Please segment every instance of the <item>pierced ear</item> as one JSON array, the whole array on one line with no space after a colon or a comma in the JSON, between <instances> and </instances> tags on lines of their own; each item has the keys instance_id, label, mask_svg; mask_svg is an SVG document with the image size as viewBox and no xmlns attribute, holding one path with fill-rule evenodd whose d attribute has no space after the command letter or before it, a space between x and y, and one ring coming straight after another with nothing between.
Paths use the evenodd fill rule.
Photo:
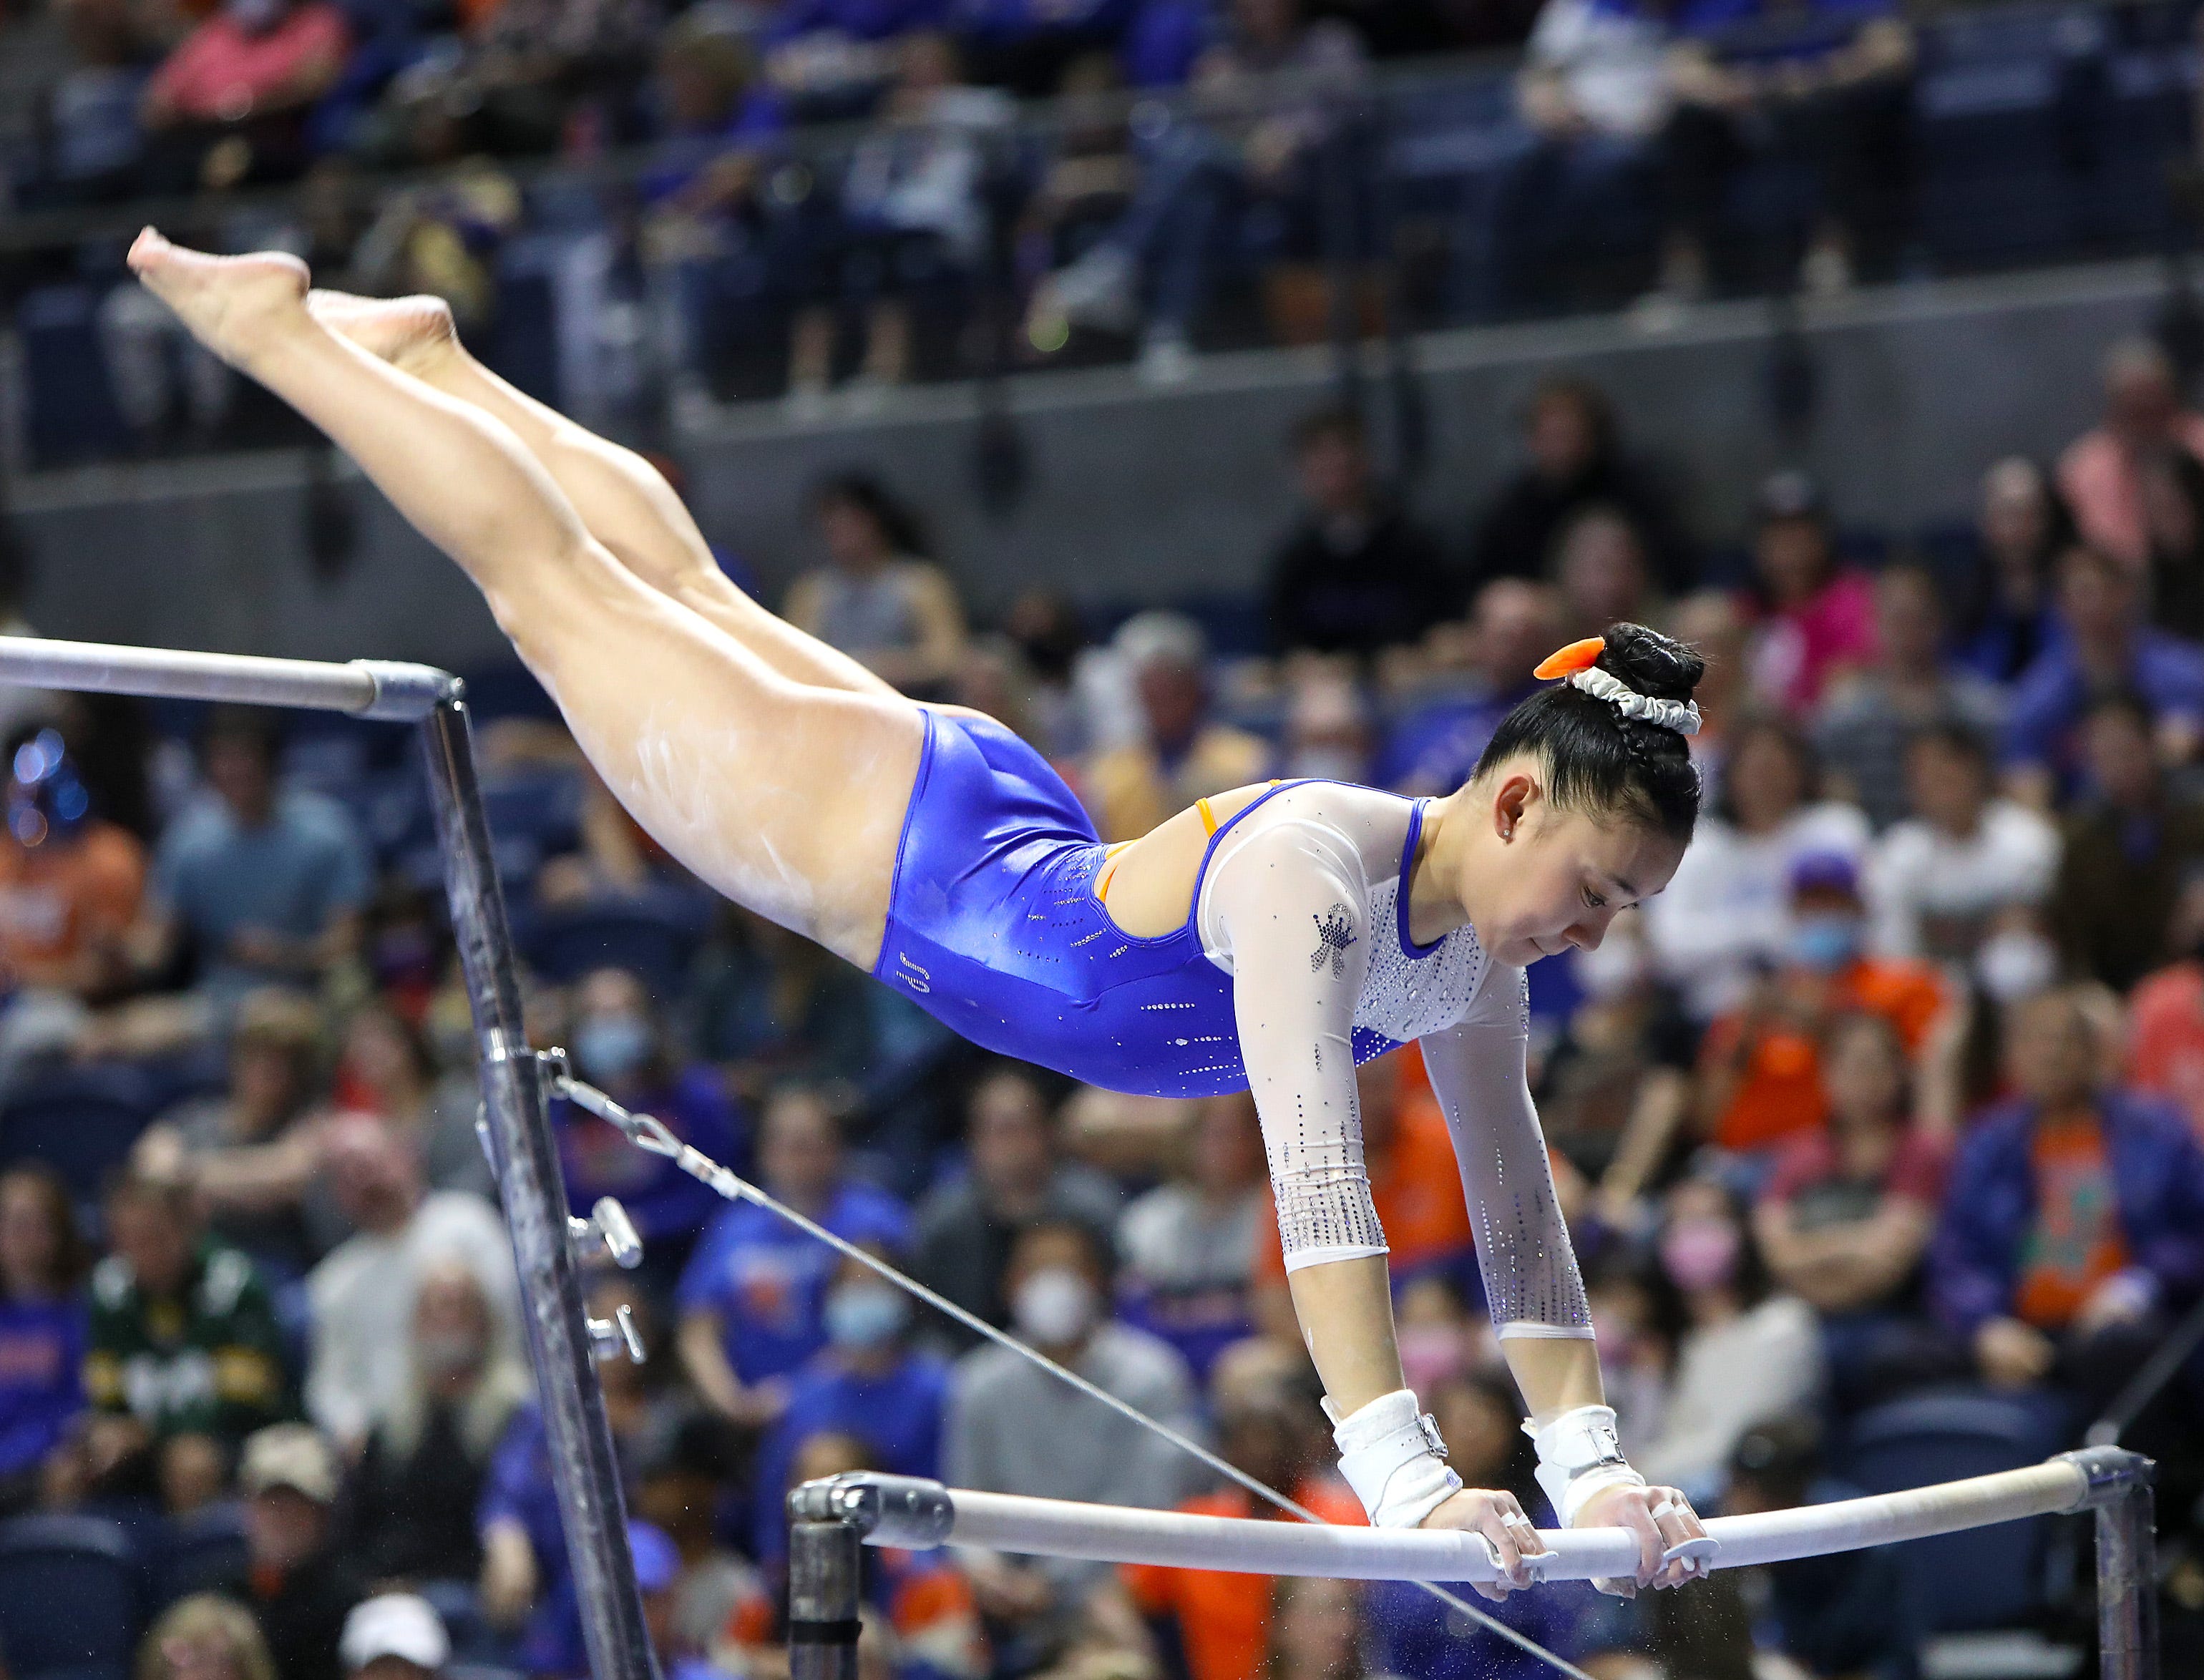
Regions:
<instances>
[{"instance_id":1,"label":"pierced ear","mask_svg":"<svg viewBox=\"0 0 2204 1680\"><path fill-rule=\"evenodd\" d=\"M1512 840L1530 807L1539 796L1539 788L1534 778L1520 770L1504 778L1496 793L1493 811L1496 832L1503 842Z\"/></svg>"}]
</instances>

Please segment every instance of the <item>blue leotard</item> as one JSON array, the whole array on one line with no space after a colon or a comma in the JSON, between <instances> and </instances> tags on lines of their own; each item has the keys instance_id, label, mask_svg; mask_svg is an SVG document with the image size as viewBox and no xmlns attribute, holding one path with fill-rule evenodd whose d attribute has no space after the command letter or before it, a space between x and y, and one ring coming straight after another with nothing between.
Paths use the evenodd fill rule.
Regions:
<instances>
[{"instance_id":1,"label":"blue leotard","mask_svg":"<svg viewBox=\"0 0 2204 1680\"><path fill-rule=\"evenodd\" d=\"M922 757L903 829L886 933L874 974L965 1038L1004 1055L1052 1068L1086 1083L1137 1094L1188 1098L1248 1088L1235 1021L1232 977L1206 956L1193 917L1161 938L1139 938L1116 927L1093 891L1105 849L1070 789L1031 746L992 719L927 710ZM1353 1044L1358 1062L1394 1048L1394 1040L1357 1027ZM1261 794L1212 835L1201 871L1229 830L1291 783ZM1421 809L1412 819L1402 864L1413 856Z\"/></svg>"}]
</instances>

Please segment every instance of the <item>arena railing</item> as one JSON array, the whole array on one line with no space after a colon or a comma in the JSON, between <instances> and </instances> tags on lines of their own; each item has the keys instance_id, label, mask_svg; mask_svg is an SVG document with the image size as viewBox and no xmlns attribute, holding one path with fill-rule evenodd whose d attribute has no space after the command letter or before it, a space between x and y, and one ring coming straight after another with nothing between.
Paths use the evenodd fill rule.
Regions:
<instances>
[{"instance_id":1,"label":"arena railing","mask_svg":"<svg viewBox=\"0 0 2204 1680\"><path fill-rule=\"evenodd\" d=\"M592 1674L598 1680L655 1680L656 1673L631 1556L613 1441L592 1361L593 1345L617 1338L586 1318L580 1270L540 1064L525 1044L514 953L479 788L463 686L458 677L427 665L371 660L333 663L0 636L0 681L36 687L318 710L417 727L432 798L452 925L471 1007L480 1064L485 1137L514 1248L526 1330ZM625 1220L601 1221L592 1236L626 1236Z\"/></svg>"}]
</instances>

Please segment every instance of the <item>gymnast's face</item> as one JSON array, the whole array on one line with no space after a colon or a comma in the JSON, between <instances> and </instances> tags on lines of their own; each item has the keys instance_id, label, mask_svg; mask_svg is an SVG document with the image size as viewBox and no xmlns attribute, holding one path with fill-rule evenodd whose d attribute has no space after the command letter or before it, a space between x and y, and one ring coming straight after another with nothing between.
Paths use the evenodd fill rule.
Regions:
<instances>
[{"instance_id":1,"label":"gymnast's face","mask_svg":"<svg viewBox=\"0 0 2204 1680\"><path fill-rule=\"evenodd\" d=\"M1614 813L1560 807L1547 798L1537 763L1527 757L1512 760L1462 789L1454 798L1466 835L1454 855L1455 889L1484 949L1501 962L1522 966L1573 947L1597 949L1616 915L1666 888L1681 860L1683 847L1663 831Z\"/></svg>"}]
</instances>

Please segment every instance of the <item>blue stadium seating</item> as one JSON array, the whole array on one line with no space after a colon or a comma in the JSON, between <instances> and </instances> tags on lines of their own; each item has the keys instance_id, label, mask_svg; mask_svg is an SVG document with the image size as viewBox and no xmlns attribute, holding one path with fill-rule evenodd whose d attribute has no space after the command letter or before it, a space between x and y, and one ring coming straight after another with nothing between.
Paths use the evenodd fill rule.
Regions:
<instances>
[{"instance_id":1,"label":"blue stadium seating","mask_svg":"<svg viewBox=\"0 0 2204 1680\"><path fill-rule=\"evenodd\" d=\"M120 1165L152 1116L154 1091L144 1072L128 1064L95 1063L56 1070L31 1079L0 1110L0 1157L24 1153L38 1157L61 1175L80 1203L95 1200L106 1174Z\"/></svg>"},{"instance_id":2,"label":"blue stadium seating","mask_svg":"<svg viewBox=\"0 0 2204 1680\"><path fill-rule=\"evenodd\" d=\"M48 468L126 453L132 441L115 401L97 335L96 319L101 293L89 285L72 284L39 288L26 294L15 310L28 393L29 448L35 464Z\"/></svg>"},{"instance_id":3,"label":"blue stadium seating","mask_svg":"<svg viewBox=\"0 0 2204 1680\"><path fill-rule=\"evenodd\" d=\"M226 1504L205 1508L174 1522L163 1537L152 1562L154 1603L157 1608L194 1593L212 1589L243 1576L248 1564L247 1544L239 1507Z\"/></svg>"},{"instance_id":4,"label":"blue stadium seating","mask_svg":"<svg viewBox=\"0 0 2204 1680\"><path fill-rule=\"evenodd\" d=\"M697 896L671 891L654 891L646 895L542 913L533 917L519 938L524 955L538 971L556 983L568 983L597 967L625 967L638 973L659 998L672 998L684 983L708 924L709 902Z\"/></svg>"},{"instance_id":5,"label":"blue stadium seating","mask_svg":"<svg viewBox=\"0 0 2204 1680\"><path fill-rule=\"evenodd\" d=\"M68 1516L33 1516L0 1524L0 1644L13 1680L84 1680L127 1671L141 1625L144 1598L139 1566L123 1527L103 1518Z\"/></svg>"}]
</instances>

